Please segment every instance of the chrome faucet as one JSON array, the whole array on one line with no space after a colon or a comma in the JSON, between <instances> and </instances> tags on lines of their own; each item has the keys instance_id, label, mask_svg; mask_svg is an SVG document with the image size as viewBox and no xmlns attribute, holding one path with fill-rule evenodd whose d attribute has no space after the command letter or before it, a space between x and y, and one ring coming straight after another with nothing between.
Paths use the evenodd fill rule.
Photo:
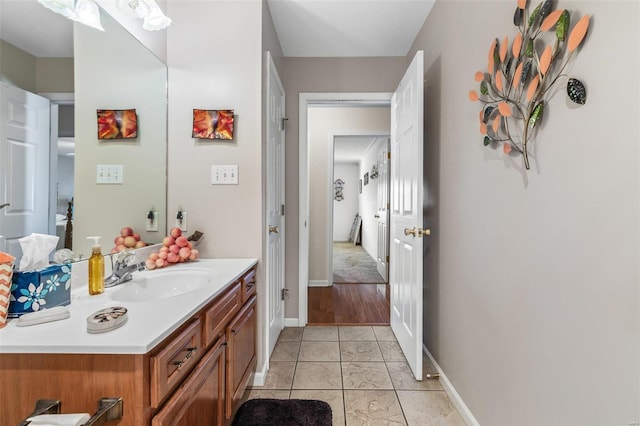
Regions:
<instances>
[{"instance_id":1,"label":"chrome faucet","mask_svg":"<svg viewBox=\"0 0 640 426\"><path fill-rule=\"evenodd\" d=\"M135 254L134 251L126 250L121 252L111 257L112 267L112 274L105 279L105 287L107 288L116 286L131 280L134 272L145 270L145 262L135 263L129 263L133 258ZM116 257L115 263L112 261L114 256Z\"/></svg>"}]
</instances>

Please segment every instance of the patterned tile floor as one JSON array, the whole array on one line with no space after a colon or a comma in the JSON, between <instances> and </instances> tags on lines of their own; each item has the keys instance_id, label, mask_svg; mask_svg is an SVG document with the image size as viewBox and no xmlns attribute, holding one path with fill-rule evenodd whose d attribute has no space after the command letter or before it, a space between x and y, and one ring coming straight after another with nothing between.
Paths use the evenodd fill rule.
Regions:
<instances>
[{"instance_id":1,"label":"patterned tile floor","mask_svg":"<svg viewBox=\"0 0 640 426\"><path fill-rule=\"evenodd\" d=\"M365 425L411 425L421 426L444 425L466 425L438 381L432 379L419 382L414 380L409 367L390 328L385 326L315 326L302 328L287 328L283 330L271 358L270 367L264 386L250 388L244 396L248 399L262 398L297 399L321 399L331 404L333 415L333 425L340 426ZM423 362L423 372L436 372L433 366L425 356Z\"/></svg>"}]
</instances>

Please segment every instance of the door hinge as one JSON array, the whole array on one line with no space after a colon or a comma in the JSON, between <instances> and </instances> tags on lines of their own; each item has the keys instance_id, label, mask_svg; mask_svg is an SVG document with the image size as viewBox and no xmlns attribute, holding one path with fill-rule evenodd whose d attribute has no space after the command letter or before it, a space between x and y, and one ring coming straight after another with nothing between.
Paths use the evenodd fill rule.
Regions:
<instances>
[{"instance_id":1,"label":"door hinge","mask_svg":"<svg viewBox=\"0 0 640 426\"><path fill-rule=\"evenodd\" d=\"M389 150L387 153L387 158L390 159L391 157L391 153Z\"/></svg>"},{"instance_id":2,"label":"door hinge","mask_svg":"<svg viewBox=\"0 0 640 426\"><path fill-rule=\"evenodd\" d=\"M387 203L387 209L390 209L390 203Z\"/></svg>"},{"instance_id":3,"label":"door hinge","mask_svg":"<svg viewBox=\"0 0 640 426\"><path fill-rule=\"evenodd\" d=\"M285 130L286 120L287 122L288 118L284 117L282 118L281 119L281 126L280 130L283 131Z\"/></svg>"},{"instance_id":4,"label":"door hinge","mask_svg":"<svg viewBox=\"0 0 640 426\"><path fill-rule=\"evenodd\" d=\"M280 215L283 216L285 215L285 205L283 204L281 204L280 209Z\"/></svg>"},{"instance_id":5,"label":"door hinge","mask_svg":"<svg viewBox=\"0 0 640 426\"><path fill-rule=\"evenodd\" d=\"M285 288L284 288L282 289L281 290L281 300L286 300L284 299L288 298L288 294L289 290Z\"/></svg>"},{"instance_id":6,"label":"door hinge","mask_svg":"<svg viewBox=\"0 0 640 426\"><path fill-rule=\"evenodd\" d=\"M387 254L386 259L386 263L389 263L390 259L390 258Z\"/></svg>"}]
</instances>

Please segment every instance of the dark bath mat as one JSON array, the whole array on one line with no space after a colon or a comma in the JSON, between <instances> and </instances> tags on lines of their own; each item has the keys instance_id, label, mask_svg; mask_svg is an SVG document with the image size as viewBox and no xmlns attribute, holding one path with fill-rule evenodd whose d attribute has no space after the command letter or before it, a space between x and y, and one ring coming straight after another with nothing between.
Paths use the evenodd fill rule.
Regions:
<instances>
[{"instance_id":1,"label":"dark bath mat","mask_svg":"<svg viewBox=\"0 0 640 426\"><path fill-rule=\"evenodd\" d=\"M332 426L332 413L330 405L324 401L293 399L289 400L269 399L251 399L242 404L237 413L233 422L233 426Z\"/></svg>"}]
</instances>

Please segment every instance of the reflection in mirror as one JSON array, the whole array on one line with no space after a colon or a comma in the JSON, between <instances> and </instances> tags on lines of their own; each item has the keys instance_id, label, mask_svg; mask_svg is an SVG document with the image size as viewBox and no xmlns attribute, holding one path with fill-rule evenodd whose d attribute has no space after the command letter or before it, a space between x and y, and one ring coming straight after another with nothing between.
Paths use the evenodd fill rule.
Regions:
<instances>
[{"instance_id":1,"label":"reflection in mirror","mask_svg":"<svg viewBox=\"0 0 640 426\"><path fill-rule=\"evenodd\" d=\"M73 26L66 18L53 16L34 0L0 1L0 78L3 83L0 90L0 195L0 204L4 198L10 205L0 213L0 251L12 252L19 260L21 251L18 239L33 232L56 235L56 205L64 196L68 201L73 195L73 173ZM64 149L57 150L58 136L66 137ZM58 180L57 163L63 167L62 180ZM58 153L67 161L58 161ZM58 113L63 123L58 127ZM64 213L65 202L59 213Z\"/></svg>"},{"instance_id":2,"label":"reflection in mirror","mask_svg":"<svg viewBox=\"0 0 640 426\"><path fill-rule=\"evenodd\" d=\"M74 25L75 79L75 186L74 190L75 212L73 246L76 253L90 253L90 243L85 237L97 235L102 237L103 254L112 250L114 238L120 235L121 227L132 227L147 244L161 242L166 226L166 189L167 67L105 12L100 11L105 33L78 24ZM123 110L135 108L138 119L137 137L133 139L98 140L97 131L97 113L99 109ZM122 183L110 184L96 184L98 166L122 166ZM147 217L150 210L159 211L156 232L147 232Z\"/></svg>"}]
</instances>

